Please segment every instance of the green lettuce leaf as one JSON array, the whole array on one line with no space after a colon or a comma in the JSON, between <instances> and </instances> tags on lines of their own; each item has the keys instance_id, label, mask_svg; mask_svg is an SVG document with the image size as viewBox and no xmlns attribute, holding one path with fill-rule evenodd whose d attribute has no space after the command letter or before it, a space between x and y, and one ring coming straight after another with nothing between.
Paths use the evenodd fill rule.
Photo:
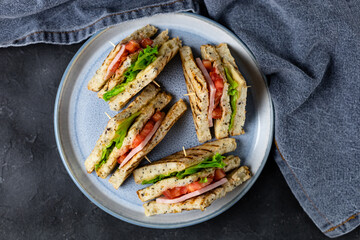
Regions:
<instances>
[{"instance_id":1,"label":"green lettuce leaf","mask_svg":"<svg viewBox=\"0 0 360 240\"><path fill-rule=\"evenodd\" d=\"M104 148L102 153L101 160L95 165L95 169L96 171L104 164L105 164L108 158L114 147L120 149L127 134L128 130L133 122L138 115L139 117L140 112L137 112L129 117L119 124L118 128L116 131L115 136L108 145Z\"/></svg>"},{"instance_id":2,"label":"green lettuce leaf","mask_svg":"<svg viewBox=\"0 0 360 240\"><path fill-rule=\"evenodd\" d=\"M225 164L223 161L223 160L225 157L218 153L216 153L213 157L205 159L205 160L194 166L188 168L184 170L177 173L176 176L178 179L182 179L187 176L198 172L206 168L222 168L226 165Z\"/></svg>"},{"instance_id":3,"label":"green lettuce leaf","mask_svg":"<svg viewBox=\"0 0 360 240\"><path fill-rule=\"evenodd\" d=\"M107 160L110 154L115 146L115 142L112 141L111 144L110 144L103 149L102 156L101 155L101 160L95 165L95 169L96 171L105 163L106 163Z\"/></svg>"},{"instance_id":4,"label":"green lettuce leaf","mask_svg":"<svg viewBox=\"0 0 360 240\"><path fill-rule=\"evenodd\" d=\"M172 177L176 176L178 179L182 179L187 176L198 172L204 169L209 168L224 168L226 164L222 161L225 157L218 153L216 153L213 157L209 158L208 158L204 160L198 164L190 167L182 171L176 172L171 173L166 175L159 175L155 178L150 180L145 180L141 183L143 184L153 184L163 179Z\"/></svg>"},{"instance_id":5,"label":"green lettuce leaf","mask_svg":"<svg viewBox=\"0 0 360 240\"><path fill-rule=\"evenodd\" d=\"M138 56L136 61L126 70L124 74L125 78L124 82L116 86L112 89L108 91L103 95L103 100L108 101L113 97L124 91L126 86L132 81L134 80L139 72L144 69L149 65L156 60L158 52L158 48L157 46L153 47L147 46L146 48L141 51L140 52Z\"/></svg>"},{"instance_id":6,"label":"green lettuce leaf","mask_svg":"<svg viewBox=\"0 0 360 240\"><path fill-rule=\"evenodd\" d=\"M132 115L119 124L118 128L116 132L116 136L113 140L116 144L116 148L120 149L127 134L128 130L134 121L136 117L140 116L140 112L137 112Z\"/></svg>"},{"instance_id":7,"label":"green lettuce leaf","mask_svg":"<svg viewBox=\"0 0 360 240\"><path fill-rule=\"evenodd\" d=\"M237 89L236 88L238 87L238 83L235 81L233 79L227 67L224 68L226 75L227 80L229 84L229 86L228 93L230 97L230 103L232 112L229 126L229 129L230 131L233 127L235 117L237 109L237 100L239 96L239 93Z\"/></svg>"},{"instance_id":8,"label":"green lettuce leaf","mask_svg":"<svg viewBox=\"0 0 360 240\"><path fill-rule=\"evenodd\" d=\"M173 172L173 173L165 175L161 174L154 178L155 179L149 180L143 180L141 184L153 184L163 179L172 177L176 176L177 172Z\"/></svg>"}]
</instances>

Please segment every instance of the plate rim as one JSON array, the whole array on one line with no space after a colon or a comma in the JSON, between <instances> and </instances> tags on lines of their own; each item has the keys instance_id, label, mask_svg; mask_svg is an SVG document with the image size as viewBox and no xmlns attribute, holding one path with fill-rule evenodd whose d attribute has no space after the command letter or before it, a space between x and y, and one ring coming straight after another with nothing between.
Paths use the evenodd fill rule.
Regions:
<instances>
[{"instance_id":1,"label":"plate rim","mask_svg":"<svg viewBox=\"0 0 360 240\"><path fill-rule=\"evenodd\" d=\"M233 200L220 208L220 209L209 215L201 218L181 223L171 224L160 224L144 223L144 222L128 218L114 212L103 205L92 197L82 186L75 177L71 169L65 156L64 150L61 143L59 124L60 97L62 93L63 87L67 79L68 74L74 63L87 46L100 35L112 27L109 27L99 31L87 40L78 50L71 60L66 68L59 84L56 96L54 110L54 129L57 148L63 163L68 173L75 184L86 197L99 208L116 218L135 225L143 227L159 229L171 229L192 226L209 220L219 215L227 210L240 200L251 188L261 173L268 159L273 141L274 131L274 110L267 82L267 78L263 73L254 55L248 46L235 34L224 26L213 20L198 14L187 12L182 12L178 13L170 13L156 14L159 15L183 15L201 20L221 29L243 45L258 69L263 79L269 99L268 98L270 109L270 134L269 138L270 140L265 151L265 155L258 170L249 183L240 194L236 196ZM130 21L136 21L136 19Z\"/></svg>"}]
</instances>

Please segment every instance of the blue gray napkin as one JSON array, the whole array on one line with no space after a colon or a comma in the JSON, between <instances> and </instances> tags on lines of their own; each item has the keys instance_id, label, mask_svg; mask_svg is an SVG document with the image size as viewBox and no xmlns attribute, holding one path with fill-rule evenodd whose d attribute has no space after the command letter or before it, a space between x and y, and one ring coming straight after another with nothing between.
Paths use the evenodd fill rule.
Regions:
<instances>
[{"instance_id":1,"label":"blue gray napkin","mask_svg":"<svg viewBox=\"0 0 360 240\"><path fill-rule=\"evenodd\" d=\"M0 47L15 46L22 46L34 43L71 44L79 42L94 34L100 30L117 23L142 17L162 13L185 11L195 11L196 7L191 0L137 0L133 1L129 0L53 0L5 0L5 2L0 1Z\"/></svg>"},{"instance_id":2,"label":"blue gray napkin","mask_svg":"<svg viewBox=\"0 0 360 240\"><path fill-rule=\"evenodd\" d=\"M19 0L0 7L0 47L25 45L40 42L59 44L70 44L84 40L99 30L123 21L159 13L183 11L191 11L200 13L217 21L237 34L252 50L269 82L275 110L275 158L289 186L301 205L320 230L329 237L341 236L357 227L360 223L360 86L359 82L360 50L360 1L305 0L301 1L273 0L224 1L210 0L199 1L183 0L172 1L156 0L123 1L101 0L97 1L85 0L29 1ZM29 2L41 2L37 6Z\"/></svg>"},{"instance_id":3,"label":"blue gray napkin","mask_svg":"<svg viewBox=\"0 0 360 240\"><path fill-rule=\"evenodd\" d=\"M275 143L277 150L275 158L289 186L303 208L322 232L330 237L340 236L356 228L360 223L360 70L360 1L336 1L312 0L292 1L282 0L220 1L205 0L208 12L211 18L228 27L240 37L252 50L269 82L275 113Z\"/></svg>"}]
</instances>

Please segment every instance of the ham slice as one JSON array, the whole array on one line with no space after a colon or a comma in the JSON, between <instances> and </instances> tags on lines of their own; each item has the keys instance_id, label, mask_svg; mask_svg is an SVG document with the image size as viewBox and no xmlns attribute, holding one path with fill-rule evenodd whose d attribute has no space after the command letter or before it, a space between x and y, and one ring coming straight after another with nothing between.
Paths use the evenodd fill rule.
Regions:
<instances>
[{"instance_id":1,"label":"ham slice","mask_svg":"<svg viewBox=\"0 0 360 240\"><path fill-rule=\"evenodd\" d=\"M162 118L156 122L152 130L151 131L145 138L136 148L132 149L126 157L121 163L119 167L120 168L126 164L133 156L144 148L151 138L155 133L159 127L164 117L164 115L162 115Z\"/></svg>"},{"instance_id":2,"label":"ham slice","mask_svg":"<svg viewBox=\"0 0 360 240\"><path fill-rule=\"evenodd\" d=\"M196 58L196 61L198 66L202 72L208 84L210 93L209 101L208 118L209 123L209 127L211 127L213 126L213 122L212 113L214 109L215 100L215 96L216 90L215 86L208 72L202 62L200 58Z\"/></svg>"},{"instance_id":3,"label":"ham slice","mask_svg":"<svg viewBox=\"0 0 360 240\"><path fill-rule=\"evenodd\" d=\"M193 192L189 193L177 198L171 199L170 199L163 197L157 198L156 201L157 203L161 203L170 204L175 203L182 202L186 200L197 196L209 191L222 185L228 181L227 178L223 178L205 187Z\"/></svg>"},{"instance_id":4,"label":"ham slice","mask_svg":"<svg viewBox=\"0 0 360 240\"><path fill-rule=\"evenodd\" d=\"M125 46L126 45L122 44L120 50L117 54L113 60L110 64L107 70L107 72L104 78L104 80L106 80L112 76L120 65L122 63L121 58L125 51Z\"/></svg>"}]
</instances>

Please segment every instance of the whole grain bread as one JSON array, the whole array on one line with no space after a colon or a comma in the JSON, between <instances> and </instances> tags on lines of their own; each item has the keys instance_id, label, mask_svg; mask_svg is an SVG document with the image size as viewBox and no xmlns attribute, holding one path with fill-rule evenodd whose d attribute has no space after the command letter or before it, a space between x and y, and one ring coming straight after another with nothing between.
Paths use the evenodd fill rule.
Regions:
<instances>
[{"instance_id":1,"label":"whole grain bread","mask_svg":"<svg viewBox=\"0 0 360 240\"><path fill-rule=\"evenodd\" d=\"M189 167L197 164L207 158L212 157L215 153L224 154L228 152L234 151L236 148L236 143L235 139L229 138L223 139L205 143L205 144L190 148L186 150L186 157L183 151L180 151L164 158L160 160L144 166L135 170L133 174L135 182L139 184L146 180L146 181L151 180L158 176L162 174L166 175L176 171L181 171Z\"/></svg>"},{"instance_id":2,"label":"whole grain bread","mask_svg":"<svg viewBox=\"0 0 360 240\"><path fill-rule=\"evenodd\" d=\"M208 119L209 95L206 81L201 71L196 64L190 46L185 46L180 49L180 55L182 62L183 71L187 88L188 95L192 112L193 119L198 140L202 143L211 140L211 136Z\"/></svg>"},{"instance_id":3,"label":"whole grain bread","mask_svg":"<svg viewBox=\"0 0 360 240\"><path fill-rule=\"evenodd\" d=\"M150 83L158 76L165 66L176 54L181 46L181 42L178 38L174 38L164 43L160 48L158 55L156 60L146 67L145 69L138 73L135 79L125 86L125 90L117 95L110 99L109 103L110 109L114 111L118 111L125 106L128 101Z\"/></svg>"},{"instance_id":4,"label":"whole grain bread","mask_svg":"<svg viewBox=\"0 0 360 240\"><path fill-rule=\"evenodd\" d=\"M97 70L95 74L89 82L88 85L88 89L96 92L100 90L105 84L108 80L109 79L104 79L105 76L107 72L107 70L110 64L120 50L122 44L126 43L131 40L140 40L144 38L149 38L154 35L155 35L158 29L155 27L151 25L146 25L146 26L137 30L117 44L111 51L104 61L101 67Z\"/></svg>"},{"instance_id":5,"label":"whole grain bread","mask_svg":"<svg viewBox=\"0 0 360 240\"><path fill-rule=\"evenodd\" d=\"M177 177L173 177L162 180L146 188L138 190L137 193L141 201L145 202L156 198L162 195L163 192L168 189L172 189L172 188L185 186L193 182L195 182L202 178L207 177L211 175L214 175L216 168L208 168L194 174L188 176L182 179L178 179ZM223 160L226 165L224 168L224 171L227 172L232 170L240 166L240 158L236 156L230 155Z\"/></svg>"},{"instance_id":6,"label":"whole grain bread","mask_svg":"<svg viewBox=\"0 0 360 240\"><path fill-rule=\"evenodd\" d=\"M236 103L236 113L234 119L233 127L230 130L230 135L234 136L239 135L244 133L244 126L246 115L246 109L247 87L246 82L243 76L240 72L236 64L235 60L231 54L227 44L225 43L221 43L216 47L217 53L218 51L220 58L221 56L223 66L227 68L232 76L233 80L239 84L236 88L239 94Z\"/></svg>"},{"instance_id":7,"label":"whole grain bread","mask_svg":"<svg viewBox=\"0 0 360 240\"><path fill-rule=\"evenodd\" d=\"M210 191L196 197L188 199L183 202L170 204L158 203L154 200L143 204L146 216L169 213L178 213L183 211L196 210L204 210L209 206L216 200L225 196L229 192L230 192L240 185L252 177L248 167L243 166L234 170L229 174L225 177L229 180L222 185Z\"/></svg>"},{"instance_id":8,"label":"whole grain bread","mask_svg":"<svg viewBox=\"0 0 360 240\"><path fill-rule=\"evenodd\" d=\"M161 142L163 138L164 138L171 128L184 113L187 109L185 102L181 99L173 105L168 112L159 127L159 128L154 135L150 140L148 144L130 160L125 165L120 168L118 168L110 178L109 181L114 187L114 188L118 189L126 179L134 170L140 163L143 159L157 144Z\"/></svg>"},{"instance_id":9,"label":"whole grain bread","mask_svg":"<svg viewBox=\"0 0 360 240\"><path fill-rule=\"evenodd\" d=\"M117 164L117 159L128 151L133 142L135 138L142 129L147 122L152 116L156 111L160 111L171 101L172 97L168 94L164 92L159 92L149 103L140 110L140 114L131 125L120 149L114 148L110 154L107 160L96 172L98 176L102 178L106 178L111 172Z\"/></svg>"},{"instance_id":10,"label":"whole grain bread","mask_svg":"<svg viewBox=\"0 0 360 240\"><path fill-rule=\"evenodd\" d=\"M210 60L213 64L213 66L224 81L222 82L224 83L223 92L220 101L220 106L222 111L222 115L220 119L216 119L214 124L215 138L219 139L227 137L229 134L229 127L231 115L230 99L228 93L229 85L227 82L220 56L216 50L215 46L207 44L209 45L202 45L200 49L201 49L201 53L202 59Z\"/></svg>"},{"instance_id":11,"label":"whole grain bread","mask_svg":"<svg viewBox=\"0 0 360 240\"><path fill-rule=\"evenodd\" d=\"M127 108L122 111L109 120L107 125L105 129L99 138L92 152L85 161L85 167L88 173L90 173L94 170L95 166L101 159L102 152L105 147L110 144L112 140L115 136L117 128L120 123L132 115L137 112L146 105L156 96L160 89L153 84L149 84L134 100L133 102L129 104Z\"/></svg>"},{"instance_id":12,"label":"whole grain bread","mask_svg":"<svg viewBox=\"0 0 360 240\"><path fill-rule=\"evenodd\" d=\"M124 81L125 79L124 73L131 65L133 63L136 61L140 51L131 54L127 56L127 57L115 73L104 86L98 93L98 98L103 98L103 96L106 92L111 90L116 86ZM157 35L153 41L152 47L158 46L159 49L162 45L164 43L169 40L168 31L169 30L164 30L166 31L162 31L158 36Z\"/></svg>"}]
</instances>

